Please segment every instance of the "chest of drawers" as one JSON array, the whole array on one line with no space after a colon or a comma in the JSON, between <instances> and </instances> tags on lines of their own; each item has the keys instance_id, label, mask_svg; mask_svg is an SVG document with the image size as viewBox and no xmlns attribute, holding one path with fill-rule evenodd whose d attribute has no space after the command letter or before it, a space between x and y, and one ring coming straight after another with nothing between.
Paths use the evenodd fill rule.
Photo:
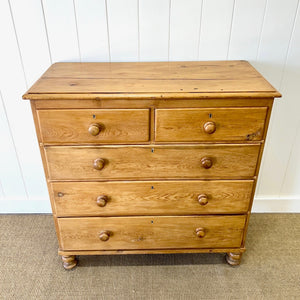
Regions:
<instances>
[{"instance_id":1,"label":"chest of drawers","mask_svg":"<svg viewBox=\"0 0 300 300\"><path fill-rule=\"evenodd\" d=\"M218 252L226 254L226 260L231 265L238 265L245 248L245 240L257 178L274 97L282 96L246 61L221 61L214 62L130 63L58 63L51 66L23 97L30 100L47 181L60 252L65 269L72 269L77 263L76 256L101 254L174 253Z\"/></svg>"}]
</instances>

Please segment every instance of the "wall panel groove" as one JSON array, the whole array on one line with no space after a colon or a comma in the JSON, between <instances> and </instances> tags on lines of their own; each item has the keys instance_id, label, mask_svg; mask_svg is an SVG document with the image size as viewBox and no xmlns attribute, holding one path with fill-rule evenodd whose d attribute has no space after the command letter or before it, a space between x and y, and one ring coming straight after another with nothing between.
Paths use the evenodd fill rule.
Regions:
<instances>
[{"instance_id":1,"label":"wall panel groove","mask_svg":"<svg viewBox=\"0 0 300 300\"><path fill-rule=\"evenodd\" d=\"M265 0L265 3L263 13L263 17L261 27L259 34L259 42L257 48L255 60L257 61L258 59L259 54L260 50L261 42L262 38L262 34L264 27L266 15L268 3L269 0Z\"/></svg>"},{"instance_id":2,"label":"wall panel groove","mask_svg":"<svg viewBox=\"0 0 300 300\"><path fill-rule=\"evenodd\" d=\"M48 32L46 24L45 13L44 11L43 0L40 0L41 7L42 9L43 21L45 32L45 34L47 42L48 50L50 61L51 65L53 62L51 54L49 39Z\"/></svg>"},{"instance_id":3,"label":"wall panel groove","mask_svg":"<svg viewBox=\"0 0 300 300\"><path fill-rule=\"evenodd\" d=\"M16 29L14 18L12 11L11 4L10 0L8 0L9 8L9 10L12 22L13 28L14 33L17 45L19 55L20 59L21 67L22 65L22 70L26 87L27 90L28 88L28 83L25 72L24 65L22 57L22 53L21 52L18 38L17 34Z\"/></svg>"},{"instance_id":4,"label":"wall panel groove","mask_svg":"<svg viewBox=\"0 0 300 300\"><path fill-rule=\"evenodd\" d=\"M107 0L105 0L105 8L106 22L107 34L108 48L109 58L109 62L111 62L111 52L110 39L109 28L108 17L107 4Z\"/></svg>"},{"instance_id":5,"label":"wall panel groove","mask_svg":"<svg viewBox=\"0 0 300 300\"><path fill-rule=\"evenodd\" d=\"M77 38L78 50L79 54L79 58L80 62L82 61L82 57L81 52L79 40L78 25L76 10L75 1L73 0L74 17L75 21L76 34Z\"/></svg>"},{"instance_id":6,"label":"wall panel groove","mask_svg":"<svg viewBox=\"0 0 300 300\"><path fill-rule=\"evenodd\" d=\"M232 14L231 16L230 29L228 41L227 53L226 57L227 61L229 57L229 53L231 42L232 32L233 22L235 14L236 2L236 0L234 0L233 3Z\"/></svg>"},{"instance_id":7,"label":"wall panel groove","mask_svg":"<svg viewBox=\"0 0 300 300\"><path fill-rule=\"evenodd\" d=\"M25 181L23 176L21 167L14 140L12 134L10 125L7 117L7 113L5 108L1 91L0 92L0 133L1 138L0 157L0 178L2 195L8 198L18 197L19 195L28 199L28 193L26 188Z\"/></svg>"},{"instance_id":8,"label":"wall panel groove","mask_svg":"<svg viewBox=\"0 0 300 300\"><path fill-rule=\"evenodd\" d=\"M283 80L286 72L288 57L290 53L291 49L291 45L292 39L294 35L296 27L297 16L298 18L299 16L299 4L300 0L298 0L297 5L297 6L293 22L293 26L291 31L286 54L283 69L282 74L279 85L279 89L281 89L283 84Z\"/></svg>"}]
</instances>

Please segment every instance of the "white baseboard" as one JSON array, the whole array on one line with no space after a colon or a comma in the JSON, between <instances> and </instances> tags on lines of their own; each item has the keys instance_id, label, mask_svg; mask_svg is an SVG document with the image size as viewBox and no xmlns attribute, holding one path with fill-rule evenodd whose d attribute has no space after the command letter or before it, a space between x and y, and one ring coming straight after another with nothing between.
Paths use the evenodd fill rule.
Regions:
<instances>
[{"instance_id":1,"label":"white baseboard","mask_svg":"<svg viewBox=\"0 0 300 300\"><path fill-rule=\"evenodd\" d=\"M43 198L33 199L28 200L24 199L12 199L0 201L0 214L23 214L38 213L45 214L52 213L51 209L50 200ZM252 212L259 213L300 213L300 198L287 198L283 199L268 197L259 197L255 197L253 205Z\"/></svg>"},{"instance_id":2,"label":"white baseboard","mask_svg":"<svg viewBox=\"0 0 300 300\"><path fill-rule=\"evenodd\" d=\"M20 200L12 199L0 201L0 214L25 214L38 213L45 214L52 213L51 207L49 199L43 199L41 198L37 200L30 199L32 200L22 199Z\"/></svg>"},{"instance_id":3,"label":"white baseboard","mask_svg":"<svg viewBox=\"0 0 300 300\"><path fill-rule=\"evenodd\" d=\"M252 211L252 212L259 213L300 213L300 198L289 198L287 197L283 199L284 198L262 197L255 197L253 204Z\"/></svg>"}]
</instances>

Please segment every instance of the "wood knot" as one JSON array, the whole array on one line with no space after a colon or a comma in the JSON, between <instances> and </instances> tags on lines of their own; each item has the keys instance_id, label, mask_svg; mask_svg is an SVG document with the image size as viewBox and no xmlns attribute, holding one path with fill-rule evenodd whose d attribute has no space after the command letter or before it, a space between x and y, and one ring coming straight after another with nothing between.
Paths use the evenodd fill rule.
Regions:
<instances>
[{"instance_id":1,"label":"wood knot","mask_svg":"<svg viewBox=\"0 0 300 300\"><path fill-rule=\"evenodd\" d=\"M78 84L76 83L72 83L72 82L68 84L71 86L76 86Z\"/></svg>"},{"instance_id":2,"label":"wood knot","mask_svg":"<svg viewBox=\"0 0 300 300\"><path fill-rule=\"evenodd\" d=\"M253 140L254 138L258 136L258 138L261 134L261 130L259 130L256 132L251 134L247 134L246 139L249 141Z\"/></svg>"}]
</instances>

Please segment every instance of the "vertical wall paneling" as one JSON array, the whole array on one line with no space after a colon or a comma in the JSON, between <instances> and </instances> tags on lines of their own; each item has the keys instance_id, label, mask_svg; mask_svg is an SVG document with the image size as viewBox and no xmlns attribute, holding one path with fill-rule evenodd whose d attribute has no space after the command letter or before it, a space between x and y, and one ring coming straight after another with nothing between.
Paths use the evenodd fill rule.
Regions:
<instances>
[{"instance_id":1,"label":"vertical wall paneling","mask_svg":"<svg viewBox=\"0 0 300 300\"><path fill-rule=\"evenodd\" d=\"M231 37L229 48L228 59L238 59L254 61L256 59L257 51L259 45L261 28L262 28L265 11L266 3L267 0L254 0L250 1L235 1L235 9L233 19Z\"/></svg>"},{"instance_id":2,"label":"vertical wall paneling","mask_svg":"<svg viewBox=\"0 0 300 300\"><path fill-rule=\"evenodd\" d=\"M287 167L284 179L280 193L280 197L284 199L291 197L297 198L300 193L300 184L299 186L300 178L300 155L299 157L300 149L300 121L298 124L297 130L297 134L294 141L291 153L289 158L289 162Z\"/></svg>"},{"instance_id":3,"label":"vertical wall paneling","mask_svg":"<svg viewBox=\"0 0 300 300\"><path fill-rule=\"evenodd\" d=\"M279 0L274 0L267 3L266 13L259 48L257 61L254 64L261 73L278 89L283 93L283 98L275 102L270 124L270 129L267 140L266 146L266 150L263 157L262 166L257 193L267 195L279 196L281 186L284 176L289 157L291 144L296 133L297 118L295 109L287 110L288 106L288 97L284 88L280 83L282 78L293 31L298 3L298 0L290 0L283 2ZM289 129L286 128L286 121L289 125Z\"/></svg>"},{"instance_id":4,"label":"vertical wall paneling","mask_svg":"<svg viewBox=\"0 0 300 300\"><path fill-rule=\"evenodd\" d=\"M25 76L15 32L16 33L12 16L10 12L9 2L5 1L0 1L0 39L2 43L0 59L0 77L2 96L5 109L16 151L25 184L27 195L22 196L32 198L45 196L46 192L44 174L42 167L36 136L34 132L34 126L30 106L28 101L22 101L21 97L26 89ZM36 59L33 55L32 59Z\"/></svg>"},{"instance_id":5,"label":"vertical wall paneling","mask_svg":"<svg viewBox=\"0 0 300 300\"><path fill-rule=\"evenodd\" d=\"M2 96L2 94L0 91L0 135L1 139L0 154L0 194L2 197L7 199L26 198L26 192L24 182L22 176L20 167L13 140L11 134L11 132L7 118Z\"/></svg>"},{"instance_id":6,"label":"vertical wall paneling","mask_svg":"<svg viewBox=\"0 0 300 300\"><path fill-rule=\"evenodd\" d=\"M0 158L0 212L51 212L47 192L29 101L21 101L21 96L26 90L48 67L52 62L65 61L149 61L247 59L283 94L283 98L275 101L258 184L254 209L261 210L278 211L298 211L300 206L300 105L298 88L300 80L300 15L299 0L209 0L85 0L2 0L0 4L0 133L1 137Z\"/></svg>"},{"instance_id":7,"label":"vertical wall paneling","mask_svg":"<svg viewBox=\"0 0 300 300\"><path fill-rule=\"evenodd\" d=\"M288 163L285 172L280 193L282 198L288 195L300 195L300 120L300 103L298 95L299 94L300 72L300 6L298 3L298 8L297 15L294 26L294 31L291 40L285 68L285 70L282 82L282 91L285 95L284 102L281 106L282 112L286 121L279 125L281 129L280 134L285 134L286 130L286 124L289 124L289 130L292 129L292 133L286 141L288 143L286 152L290 151L288 158Z\"/></svg>"},{"instance_id":8,"label":"vertical wall paneling","mask_svg":"<svg viewBox=\"0 0 300 300\"><path fill-rule=\"evenodd\" d=\"M139 0L139 29L140 61L168 61L169 34L169 16L170 0Z\"/></svg>"},{"instance_id":9,"label":"vertical wall paneling","mask_svg":"<svg viewBox=\"0 0 300 300\"><path fill-rule=\"evenodd\" d=\"M68 61L80 61L80 51L78 45L77 26L73 0L43 0L43 5L46 23L49 41L51 53L52 58L53 62Z\"/></svg>"},{"instance_id":10,"label":"vertical wall paneling","mask_svg":"<svg viewBox=\"0 0 300 300\"><path fill-rule=\"evenodd\" d=\"M290 40L295 17L298 0L287 0L283 2L280 0L269 0L267 3L266 11L258 54L257 61L255 65L274 86L279 89L282 73L284 66Z\"/></svg>"},{"instance_id":11,"label":"vertical wall paneling","mask_svg":"<svg viewBox=\"0 0 300 300\"><path fill-rule=\"evenodd\" d=\"M79 44L81 56L82 61L109 61L109 49L107 29L106 9L106 5L105 0L88 0L84 1L80 0L75 0L75 10L77 18L77 26L78 30Z\"/></svg>"},{"instance_id":12,"label":"vertical wall paneling","mask_svg":"<svg viewBox=\"0 0 300 300\"><path fill-rule=\"evenodd\" d=\"M200 31L202 5L203 1L195 0L190 0L188 6L185 1L179 0L172 0L171 4L170 21L170 47L169 56L170 60L186 60L196 60L198 59Z\"/></svg>"},{"instance_id":13,"label":"vertical wall paneling","mask_svg":"<svg viewBox=\"0 0 300 300\"><path fill-rule=\"evenodd\" d=\"M232 17L234 8L234 0L226 0L222 1L214 0L208 1L203 1L202 14L200 33L199 60L218 60L227 59L228 49L230 37L232 21Z\"/></svg>"},{"instance_id":14,"label":"vertical wall paneling","mask_svg":"<svg viewBox=\"0 0 300 300\"><path fill-rule=\"evenodd\" d=\"M28 85L32 85L51 64L48 45L42 8L40 0L30 0L26 1L18 0L10 0L12 13L20 49L25 72L26 80ZM27 14L23 14L25 10L30 10L32 17L28 18Z\"/></svg>"},{"instance_id":15,"label":"vertical wall paneling","mask_svg":"<svg viewBox=\"0 0 300 300\"><path fill-rule=\"evenodd\" d=\"M138 30L138 0L108 0L107 3L108 23L109 29L110 47L111 61L138 61L138 43Z\"/></svg>"}]
</instances>

